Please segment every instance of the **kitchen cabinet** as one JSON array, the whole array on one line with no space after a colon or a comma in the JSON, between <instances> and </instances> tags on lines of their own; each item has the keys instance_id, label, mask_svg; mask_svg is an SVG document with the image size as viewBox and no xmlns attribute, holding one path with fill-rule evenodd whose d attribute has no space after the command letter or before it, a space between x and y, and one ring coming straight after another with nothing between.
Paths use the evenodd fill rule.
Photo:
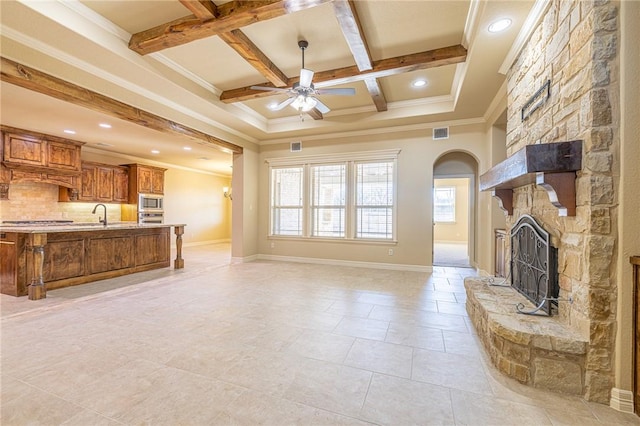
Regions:
<instances>
[{"instance_id":1,"label":"kitchen cabinet","mask_svg":"<svg viewBox=\"0 0 640 426\"><path fill-rule=\"evenodd\" d=\"M81 173L81 164L80 153L81 147L84 143L1 125L2 139L0 143L0 199L4 200L8 199L9 185L13 182L26 181L46 183L57 185L67 188L74 194L78 191L78 178Z\"/></svg>"},{"instance_id":2,"label":"kitchen cabinet","mask_svg":"<svg viewBox=\"0 0 640 426\"><path fill-rule=\"evenodd\" d=\"M59 201L101 202L110 203L126 203L128 200L128 190L129 172L126 167L116 166L91 162L82 162L80 181L80 188L76 199L61 187Z\"/></svg>"},{"instance_id":3,"label":"kitchen cabinet","mask_svg":"<svg viewBox=\"0 0 640 426\"><path fill-rule=\"evenodd\" d=\"M55 172L59 174L78 174L81 168L80 151L83 143L40 134L23 132L18 129L3 127L3 165L9 168L18 168L34 172Z\"/></svg>"},{"instance_id":4,"label":"kitchen cabinet","mask_svg":"<svg viewBox=\"0 0 640 426\"><path fill-rule=\"evenodd\" d=\"M76 227L72 224L67 226L50 226L40 232L21 227L3 228L0 234L0 261L1 293L16 296L28 295L30 285L34 280L38 281L35 255L37 251L31 247L30 236L36 235L43 236L41 278L47 290L82 284L113 277L170 266L170 229L172 225L142 226Z\"/></svg>"},{"instance_id":5,"label":"kitchen cabinet","mask_svg":"<svg viewBox=\"0 0 640 426\"><path fill-rule=\"evenodd\" d=\"M164 174L166 169L140 164L128 164L129 170L129 180L130 184L129 191L129 203L137 203L138 198L138 194L155 194L160 195L164 194Z\"/></svg>"}]
</instances>

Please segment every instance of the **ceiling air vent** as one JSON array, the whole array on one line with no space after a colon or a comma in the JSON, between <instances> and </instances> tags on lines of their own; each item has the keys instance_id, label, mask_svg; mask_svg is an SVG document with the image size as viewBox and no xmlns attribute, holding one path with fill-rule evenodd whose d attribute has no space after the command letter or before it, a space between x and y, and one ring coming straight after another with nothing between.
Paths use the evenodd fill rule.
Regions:
<instances>
[{"instance_id":1,"label":"ceiling air vent","mask_svg":"<svg viewBox=\"0 0 640 426\"><path fill-rule=\"evenodd\" d=\"M433 128L433 140L449 139L449 128L447 127L443 127L439 128Z\"/></svg>"},{"instance_id":2,"label":"ceiling air vent","mask_svg":"<svg viewBox=\"0 0 640 426\"><path fill-rule=\"evenodd\" d=\"M293 152L300 152L302 149L302 144L299 140L298 142L291 142L290 145L290 151Z\"/></svg>"}]
</instances>

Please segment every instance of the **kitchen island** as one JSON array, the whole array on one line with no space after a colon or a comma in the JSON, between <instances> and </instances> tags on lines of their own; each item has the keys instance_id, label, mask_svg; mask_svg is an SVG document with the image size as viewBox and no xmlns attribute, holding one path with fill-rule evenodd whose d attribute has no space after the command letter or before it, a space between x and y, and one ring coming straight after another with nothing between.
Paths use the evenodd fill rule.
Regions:
<instances>
[{"instance_id":1,"label":"kitchen island","mask_svg":"<svg viewBox=\"0 0 640 426\"><path fill-rule=\"evenodd\" d=\"M184 261L181 256L184 224L140 224L133 222L119 222L107 225L92 223L0 225L0 293L16 296L28 295L33 300L44 298L47 290L82 284L108 278L170 266L170 228L175 228L177 254L173 268L178 269L184 268Z\"/></svg>"}]
</instances>

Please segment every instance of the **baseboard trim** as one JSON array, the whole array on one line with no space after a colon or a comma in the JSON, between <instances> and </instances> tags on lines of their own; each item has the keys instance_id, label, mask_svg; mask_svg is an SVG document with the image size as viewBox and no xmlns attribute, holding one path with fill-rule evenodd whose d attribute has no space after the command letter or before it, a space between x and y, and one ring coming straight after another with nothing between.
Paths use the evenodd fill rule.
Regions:
<instances>
[{"instance_id":1,"label":"baseboard trim","mask_svg":"<svg viewBox=\"0 0 640 426\"><path fill-rule=\"evenodd\" d=\"M634 413L634 396L632 391L625 390L616 388L612 388L611 392L610 407L615 409L621 412L630 413Z\"/></svg>"},{"instance_id":2,"label":"baseboard trim","mask_svg":"<svg viewBox=\"0 0 640 426\"><path fill-rule=\"evenodd\" d=\"M251 262L255 261L259 259L259 255L250 255L252 256L238 257L231 257L231 264L238 264Z\"/></svg>"},{"instance_id":3,"label":"baseboard trim","mask_svg":"<svg viewBox=\"0 0 640 426\"><path fill-rule=\"evenodd\" d=\"M220 239L218 240L213 240L199 241L187 243L183 243L183 248L186 247L192 247L206 245L225 243L229 243L232 241L229 239ZM171 248L175 249L176 248L175 239L172 239L172 241Z\"/></svg>"},{"instance_id":4,"label":"baseboard trim","mask_svg":"<svg viewBox=\"0 0 640 426\"><path fill-rule=\"evenodd\" d=\"M359 267L364 268L377 269L392 270L416 272L433 272L433 268L430 266L382 263L354 261L330 259L318 258L298 257L260 254L257 256L259 260L265 260L300 263L320 264L338 266Z\"/></svg>"}]
</instances>

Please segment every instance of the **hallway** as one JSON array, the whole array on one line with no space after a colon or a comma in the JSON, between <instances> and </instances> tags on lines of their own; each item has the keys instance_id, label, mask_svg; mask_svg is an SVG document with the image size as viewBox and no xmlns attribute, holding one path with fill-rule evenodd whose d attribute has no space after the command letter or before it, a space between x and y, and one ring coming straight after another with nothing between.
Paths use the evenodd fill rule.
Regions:
<instances>
[{"instance_id":1,"label":"hallway","mask_svg":"<svg viewBox=\"0 0 640 426\"><path fill-rule=\"evenodd\" d=\"M90 425L148 424L163 425L236 425L439 424L479 425L640 424L637 417L573 397L552 394L523 386L500 375L489 363L466 315L463 277L476 273L473 269L435 267L433 273L425 273L262 261L230 265L228 244L184 248L185 270L165 269L49 292L46 300L34 301L2 295L1 424Z\"/></svg>"}]
</instances>

